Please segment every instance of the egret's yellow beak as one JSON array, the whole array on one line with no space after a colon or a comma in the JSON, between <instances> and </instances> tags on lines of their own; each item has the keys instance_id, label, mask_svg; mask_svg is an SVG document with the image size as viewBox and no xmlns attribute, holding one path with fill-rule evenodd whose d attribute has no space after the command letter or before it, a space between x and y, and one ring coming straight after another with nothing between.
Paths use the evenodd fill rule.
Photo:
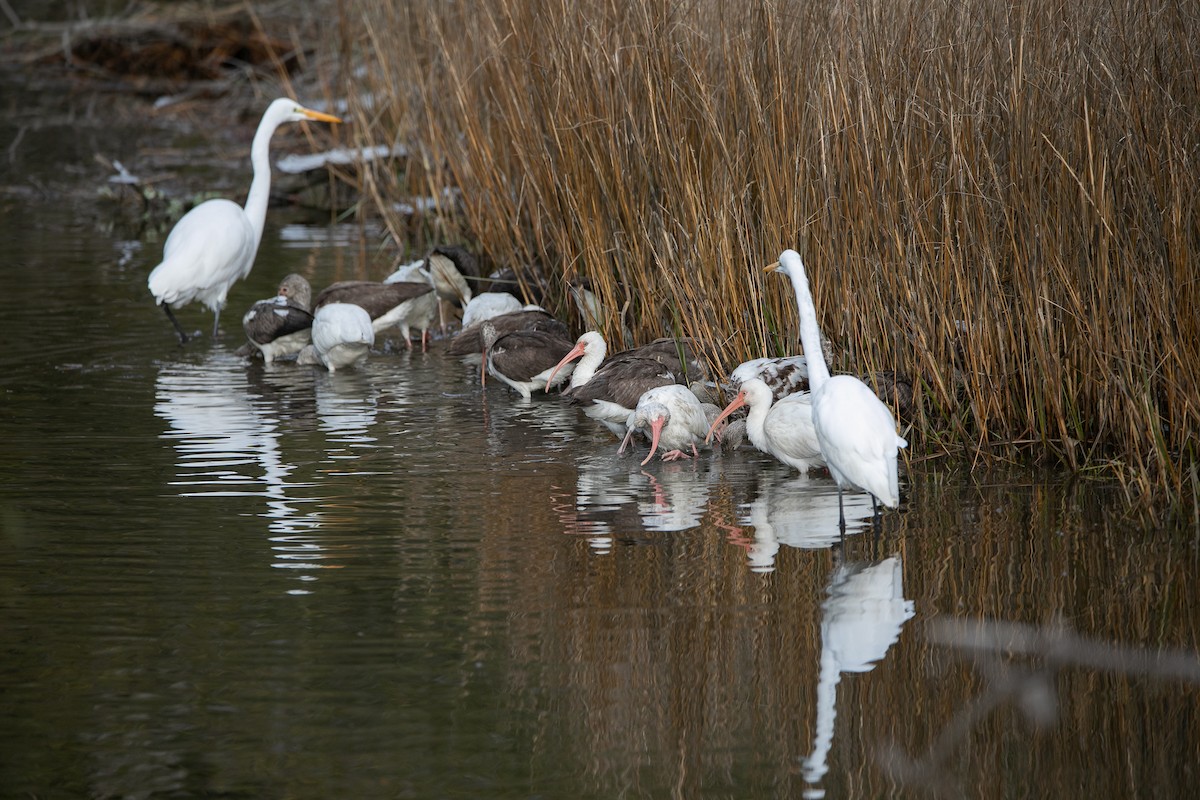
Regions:
<instances>
[{"instance_id":1,"label":"egret's yellow beak","mask_svg":"<svg viewBox=\"0 0 1200 800\"><path fill-rule=\"evenodd\" d=\"M298 108L299 112L309 119L316 121L335 123L341 123L342 119L336 116L321 112L305 108Z\"/></svg>"},{"instance_id":2,"label":"egret's yellow beak","mask_svg":"<svg viewBox=\"0 0 1200 800\"><path fill-rule=\"evenodd\" d=\"M777 261L765 267L764 270L766 272L772 272L777 271L780 267L780 262Z\"/></svg>"}]
</instances>

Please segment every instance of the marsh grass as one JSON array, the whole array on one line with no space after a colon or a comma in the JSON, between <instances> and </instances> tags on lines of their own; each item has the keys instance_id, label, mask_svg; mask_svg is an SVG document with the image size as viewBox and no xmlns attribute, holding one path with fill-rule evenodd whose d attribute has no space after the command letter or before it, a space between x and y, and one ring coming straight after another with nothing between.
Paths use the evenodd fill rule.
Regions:
<instances>
[{"instance_id":1,"label":"marsh grass","mask_svg":"<svg viewBox=\"0 0 1200 800\"><path fill-rule=\"evenodd\" d=\"M931 0L849 3L502 0L485 4L358 0L338 6L345 53L357 63L355 129L363 144L400 141L412 148L405 168L367 173L364 184L399 242L412 239L412 222L391 210L393 199L459 188L462 197L424 235L471 240L495 265L535 266L549 276L559 312L567 312L565 279L587 275L608 309L606 335L627 325L640 342L671 331L701 339L722 372L746 357L799 352L795 306L790 285L761 271L785 247L797 248L808 266L824 331L834 344L833 370L866 375L892 369L912 378L916 403L903 421L914 453L968 451L986 459L1048 454L1075 470L1103 465L1122 477L1131 494L1191 501L1200 415L1200 292L1197 281L1200 240L1200 8L1193 2L953 3Z\"/></svg>"}]
</instances>

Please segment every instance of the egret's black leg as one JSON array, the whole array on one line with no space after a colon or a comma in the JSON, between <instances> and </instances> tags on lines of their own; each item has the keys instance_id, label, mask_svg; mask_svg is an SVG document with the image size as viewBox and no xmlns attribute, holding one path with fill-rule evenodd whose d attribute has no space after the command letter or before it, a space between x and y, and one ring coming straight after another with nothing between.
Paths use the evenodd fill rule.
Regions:
<instances>
[{"instance_id":1,"label":"egret's black leg","mask_svg":"<svg viewBox=\"0 0 1200 800\"><path fill-rule=\"evenodd\" d=\"M873 514L872 519L875 544L878 545L881 531L881 516L878 505L877 500L874 495L871 495L872 501L872 506Z\"/></svg>"},{"instance_id":2,"label":"egret's black leg","mask_svg":"<svg viewBox=\"0 0 1200 800\"><path fill-rule=\"evenodd\" d=\"M218 308L214 314L214 321L212 337L215 339L218 338L218 327L219 321L220 309Z\"/></svg>"},{"instance_id":3,"label":"egret's black leg","mask_svg":"<svg viewBox=\"0 0 1200 800\"><path fill-rule=\"evenodd\" d=\"M181 345L187 343L189 338L173 313L169 304L164 302L160 305L164 310L168 318L175 328L180 338Z\"/></svg>"},{"instance_id":4,"label":"egret's black leg","mask_svg":"<svg viewBox=\"0 0 1200 800\"><path fill-rule=\"evenodd\" d=\"M842 536L846 536L846 512L842 511L841 502L841 484L838 487L838 530L840 530Z\"/></svg>"}]
</instances>

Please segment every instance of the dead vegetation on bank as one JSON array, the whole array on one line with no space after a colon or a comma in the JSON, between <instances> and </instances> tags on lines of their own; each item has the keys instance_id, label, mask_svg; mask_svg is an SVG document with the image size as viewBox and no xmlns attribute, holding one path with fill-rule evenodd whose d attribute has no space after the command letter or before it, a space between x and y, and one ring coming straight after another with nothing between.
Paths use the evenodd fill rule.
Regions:
<instances>
[{"instance_id":1,"label":"dead vegetation on bank","mask_svg":"<svg viewBox=\"0 0 1200 800\"><path fill-rule=\"evenodd\" d=\"M445 222L500 264L536 266L554 279L588 276L608 307L607 335L627 324L639 342L669 332L697 336L726 368L745 357L798 351L791 288L762 276L761 267L786 247L798 248L809 266L823 328L835 345L834 369L862 374L895 371L913 381L912 452L971 452L990 459L1049 453L1074 470L1108 467L1136 494L1195 500L1196 431L1200 430L1200 207L1200 44L1196 6L1186 3L944 3L927 0L885 3L722 2L507 0L482 5L358 0L342 7L343 49L363 67L354 81L361 143L404 142L415 155L404 173L369 172L363 185L399 234L406 222L391 210L394 197L461 189L462 218Z\"/></svg>"},{"instance_id":2,"label":"dead vegetation on bank","mask_svg":"<svg viewBox=\"0 0 1200 800\"><path fill-rule=\"evenodd\" d=\"M150 95L168 95L182 91L213 93L221 87L253 73L291 76L304 66L307 53L294 25L280 24L280 3L175 3L129 2L118 16L87 16L85 3L68 19L24 18L4 3L6 26L1 29L0 48L7 59L29 68L57 66L102 84ZM311 19L300 18L301 27L311 28Z\"/></svg>"},{"instance_id":3,"label":"dead vegetation on bank","mask_svg":"<svg viewBox=\"0 0 1200 800\"><path fill-rule=\"evenodd\" d=\"M760 272L786 246L806 257L835 370L877 377L881 388L913 388L912 412L902 415L914 453L968 453L987 460L1047 454L1074 469L1115 473L1136 496L1197 507L1196 431L1200 430L1200 220L1200 10L1190 3L938 3L699 3L504 0L486 5L355 0L309 7L290 19L287 4L131 4L125 18L56 26L18 22L4 32L4 49L28 63L58 62L94 80L107 76L148 93L230 92L247 73L283 83L306 72L348 98L356 124L344 130L356 146L402 145L407 157L362 168L359 187L401 243L470 240L489 264L543 271L562 311L568 311L566 280L587 277L606 304L605 334L619 339L624 328L639 342L670 332L699 338L722 370L749 356L795 352L799 349L791 287ZM218 65L212 80L195 72Z\"/></svg>"}]
</instances>

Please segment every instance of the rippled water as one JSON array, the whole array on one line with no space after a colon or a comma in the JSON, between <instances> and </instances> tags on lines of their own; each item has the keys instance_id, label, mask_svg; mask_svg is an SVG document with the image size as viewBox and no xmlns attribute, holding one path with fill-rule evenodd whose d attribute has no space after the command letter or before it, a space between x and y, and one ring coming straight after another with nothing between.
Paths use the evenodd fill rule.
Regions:
<instances>
[{"instance_id":1,"label":"rippled water","mask_svg":"<svg viewBox=\"0 0 1200 800\"><path fill-rule=\"evenodd\" d=\"M642 468L599 429L552 397L524 404L500 386L479 387L471 370L444 357L440 341L426 355L386 344L360 369L333 374L284 362L266 366L237 358L239 313L296 268L319 284L349 274L386 270L359 262L357 229L314 227L275 210L253 275L233 290L219 343L204 337L183 349L144 289L160 248L157 235L112 224L107 207L10 192L4 201L0 369L0 714L0 797L927 797L1186 797L1200 793L1198 536L1195 528L1146 529L1128 511L1117 487L1018 469L986 475L910 453L902 506L873 531L867 497L848 497L849 537L838 545L836 490L828 476L802 477L752 450ZM180 313L185 325L207 331L210 316L193 305Z\"/></svg>"}]
</instances>

